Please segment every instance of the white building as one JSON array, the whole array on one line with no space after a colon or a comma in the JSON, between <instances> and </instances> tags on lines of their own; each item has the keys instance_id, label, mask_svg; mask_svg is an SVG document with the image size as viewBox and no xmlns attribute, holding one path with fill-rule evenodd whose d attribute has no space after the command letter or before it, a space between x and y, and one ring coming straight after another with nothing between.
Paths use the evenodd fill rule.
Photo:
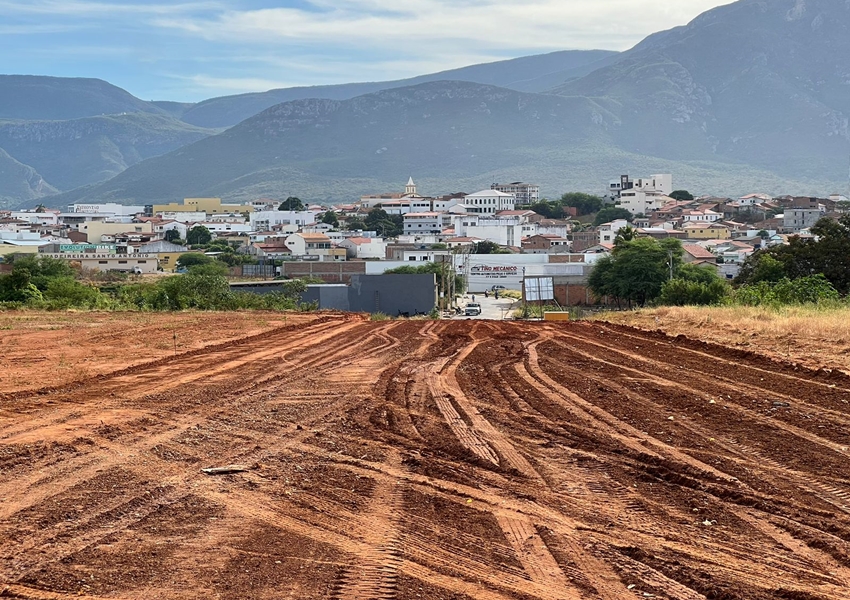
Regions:
<instances>
[{"instance_id":1,"label":"white building","mask_svg":"<svg viewBox=\"0 0 850 600\"><path fill-rule=\"evenodd\" d=\"M617 219L611 222L602 224L598 227L599 240L599 244L610 244L614 243L616 236L620 229L629 226L629 222L624 219Z\"/></svg>"},{"instance_id":2,"label":"white building","mask_svg":"<svg viewBox=\"0 0 850 600\"><path fill-rule=\"evenodd\" d=\"M46 225L59 225L59 211L51 210L47 210L42 212L38 212L34 209L29 210L11 211L9 218L16 219L33 224Z\"/></svg>"},{"instance_id":3,"label":"white building","mask_svg":"<svg viewBox=\"0 0 850 600\"><path fill-rule=\"evenodd\" d=\"M636 215L642 214L647 215L652 212L661 208L672 199L660 191L651 190L632 189L621 193L619 202L619 206L628 210L631 214Z\"/></svg>"},{"instance_id":4,"label":"white building","mask_svg":"<svg viewBox=\"0 0 850 600\"><path fill-rule=\"evenodd\" d=\"M496 217L473 214L452 215L456 237L472 237L490 241L503 246L520 247L522 239L538 233L538 226L519 216Z\"/></svg>"},{"instance_id":5,"label":"white building","mask_svg":"<svg viewBox=\"0 0 850 600\"><path fill-rule=\"evenodd\" d=\"M177 231L180 238L185 240L188 232L188 229L187 225L176 220L164 220L156 222L152 221L153 228L153 232L159 234L164 237L165 233L168 231L173 230Z\"/></svg>"},{"instance_id":6,"label":"white building","mask_svg":"<svg viewBox=\"0 0 850 600\"><path fill-rule=\"evenodd\" d=\"M403 230L405 235L429 234L440 234L444 228L443 223L443 213L433 212L426 212L412 213L404 214L404 228Z\"/></svg>"},{"instance_id":7,"label":"white building","mask_svg":"<svg viewBox=\"0 0 850 600\"><path fill-rule=\"evenodd\" d=\"M384 259L386 255L387 242L381 238L349 237L338 242L338 246L346 249L348 258L365 259Z\"/></svg>"},{"instance_id":8,"label":"white building","mask_svg":"<svg viewBox=\"0 0 850 600\"><path fill-rule=\"evenodd\" d=\"M80 213L111 214L119 216L134 216L141 213L142 215L146 211L145 206L137 205L127 206L115 203L95 204L90 204L76 203L68 206L68 212L73 213Z\"/></svg>"},{"instance_id":9,"label":"white building","mask_svg":"<svg viewBox=\"0 0 850 600\"><path fill-rule=\"evenodd\" d=\"M253 231L258 231L269 230L284 225L295 225L299 227L314 224L316 213L309 211L262 211L250 213L250 226Z\"/></svg>"},{"instance_id":10,"label":"white building","mask_svg":"<svg viewBox=\"0 0 850 600\"><path fill-rule=\"evenodd\" d=\"M196 224L207 228L210 232L215 234L232 233L248 233L253 231L251 225L244 223L209 221L205 221Z\"/></svg>"},{"instance_id":11,"label":"white building","mask_svg":"<svg viewBox=\"0 0 850 600\"><path fill-rule=\"evenodd\" d=\"M538 185L521 182L514 182L507 184L493 183L490 189L514 195L516 204L533 204L539 201L540 195L540 189Z\"/></svg>"},{"instance_id":12,"label":"white building","mask_svg":"<svg viewBox=\"0 0 850 600\"><path fill-rule=\"evenodd\" d=\"M491 215L503 211L515 209L516 199L515 195L495 190L485 190L468 195L463 199L463 203L469 212L478 214Z\"/></svg>"},{"instance_id":13,"label":"white building","mask_svg":"<svg viewBox=\"0 0 850 600\"><path fill-rule=\"evenodd\" d=\"M155 214L163 220L176 221L183 223L194 223L204 221L207 219L207 213L195 211L191 212L171 211L160 211Z\"/></svg>"},{"instance_id":14,"label":"white building","mask_svg":"<svg viewBox=\"0 0 850 600\"><path fill-rule=\"evenodd\" d=\"M686 211L682 213L684 223L685 222L707 222L709 223L719 221L724 216L720 213L708 209L701 211Z\"/></svg>"},{"instance_id":15,"label":"white building","mask_svg":"<svg viewBox=\"0 0 850 600\"><path fill-rule=\"evenodd\" d=\"M294 257L319 257L313 260L327 261L340 260L346 260L346 249L334 247L330 239L326 235L318 233L294 233L286 237L284 244L291 252Z\"/></svg>"},{"instance_id":16,"label":"white building","mask_svg":"<svg viewBox=\"0 0 850 600\"><path fill-rule=\"evenodd\" d=\"M627 175L621 176L619 181L610 181L606 199L617 203L634 215L641 214L645 215L654 210L662 208L665 203L674 200L668 196L673 191L672 174L656 174L649 177L633 180Z\"/></svg>"}]
</instances>

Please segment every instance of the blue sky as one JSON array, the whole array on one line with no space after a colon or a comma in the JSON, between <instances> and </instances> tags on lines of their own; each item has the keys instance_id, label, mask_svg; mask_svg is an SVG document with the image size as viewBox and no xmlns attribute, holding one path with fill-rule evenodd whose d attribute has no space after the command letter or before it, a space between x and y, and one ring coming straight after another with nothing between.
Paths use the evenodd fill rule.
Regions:
<instances>
[{"instance_id":1,"label":"blue sky","mask_svg":"<svg viewBox=\"0 0 850 600\"><path fill-rule=\"evenodd\" d=\"M100 78L119 86L146 100L196 101L216 96L293 86L396 79L483 62L566 49L627 49L650 33L686 23L703 11L727 2L712 0L381 0L238 0L225 2L198 0L155 1L41 0L18 1L0 0L0 73Z\"/></svg>"}]
</instances>

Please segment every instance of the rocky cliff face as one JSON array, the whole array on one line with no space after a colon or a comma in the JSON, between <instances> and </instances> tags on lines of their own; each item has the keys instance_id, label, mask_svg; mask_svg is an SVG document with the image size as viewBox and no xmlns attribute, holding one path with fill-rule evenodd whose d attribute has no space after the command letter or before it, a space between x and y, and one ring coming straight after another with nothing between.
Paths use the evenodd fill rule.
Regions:
<instances>
[{"instance_id":1,"label":"rocky cliff face","mask_svg":"<svg viewBox=\"0 0 850 600\"><path fill-rule=\"evenodd\" d=\"M213 132L188 125L165 116L136 113L132 114L78 119L66 121L24 121L0 122L0 146L18 160L35 168L54 185L65 190L106 180L118 174L128 167L145 159L163 154L208 136Z\"/></svg>"},{"instance_id":2,"label":"rocky cliff face","mask_svg":"<svg viewBox=\"0 0 850 600\"><path fill-rule=\"evenodd\" d=\"M848 118L850 110L850 65L845 57L850 56L850 2L843 0L743 0L705 13L686 26L651 36L610 66L556 89L557 94L605 97L617 103L622 124L620 137L626 149L671 157L709 158L719 156L810 179L843 179L849 151Z\"/></svg>"},{"instance_id":3,"label":"rocky cliff face","mask_svg":"<svg viewBox=\"0 0 850 600\"><path fill-rule=\"evenodd\" d=\"M0 147L0 208L14 208L25 201L39 199L57 192L56 188L47 183L41 175L34 169L17 161Z\"/></svg>"}]
</instances>

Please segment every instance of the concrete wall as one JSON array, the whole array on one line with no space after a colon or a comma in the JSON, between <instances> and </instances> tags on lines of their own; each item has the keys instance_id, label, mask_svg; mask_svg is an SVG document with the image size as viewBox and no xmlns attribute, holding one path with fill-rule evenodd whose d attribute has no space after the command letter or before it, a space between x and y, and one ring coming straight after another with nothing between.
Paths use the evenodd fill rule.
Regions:
<instances>
[{"instance_id":1,"label":"concrete wall","mask_svg":"<svg viewBox=\"0 0 850 600\"><path fill-rule=\"evenodd\" d=\"M349 299L350 286L343 284L327 284L323 285L309 285L301 298L303 302L316 302L319 308L325 310L330 310L351 311Z\"/></svg>"},{"instance_id":2,"label":"concrete wall","mask_svg":"<svg viewBox=\"0 0 850 600\"><path fill-rule=\"evenodd\" d=\"M303 302L319 302L319 309L374 313L381 312L394 317L403 312L412 316L418 313L427 314L437 305L436 276L432 274L420 275L363 275L353 274L350 285L309 285L302 297ZM279 281L243 284L231 284L232 290L262 294L279 290L283 282Z\"/></svg>"},{"instance_id":3,"label":"concrete wall","mask_svg":"<svg viewBox=\"0 0 850 600\"><path fill-rule=\"evenodd\" d=\"M428 314L437 304L436 278L435 274L415 275L390 274L392 275L353 275L349 292L350 309L357 312L384 313L394 317L400 312L413 315L418 312Z\"/></svg>"}]
</instances>

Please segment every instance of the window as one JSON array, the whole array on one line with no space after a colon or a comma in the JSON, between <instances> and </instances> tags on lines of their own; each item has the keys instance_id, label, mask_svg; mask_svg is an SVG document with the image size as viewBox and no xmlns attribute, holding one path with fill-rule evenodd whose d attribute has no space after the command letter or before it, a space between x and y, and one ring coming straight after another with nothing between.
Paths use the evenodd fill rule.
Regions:
<instances>
[{"instance_id":1,"label":"window","mask_svg":"<svg viewBox=\"0 0 850 600\"><path fill-rule=\"evenodd\" d=\"M139 260L138 259L137 264L146 264L147 261L145 260Z\"/></svg>"},{"instance_id":2,"label":"window","mask_svg":"<svg viewBox=\"0 0 850 600\"><path fill-rule=\"evenodd\" d=\"M128 261L126 260L119 260L118 263L121 264L127 264Z\"/></svg>"},{"instance_id":3,"label":"window","mask_svg":"<svg viewBox=\"0 0 850 600\"><path fill-rule=\"evenodd\" d=\"M104 260L101 260L97 262L100 264L108 264L108 261Z\"/></svg>"}]
</instances>

